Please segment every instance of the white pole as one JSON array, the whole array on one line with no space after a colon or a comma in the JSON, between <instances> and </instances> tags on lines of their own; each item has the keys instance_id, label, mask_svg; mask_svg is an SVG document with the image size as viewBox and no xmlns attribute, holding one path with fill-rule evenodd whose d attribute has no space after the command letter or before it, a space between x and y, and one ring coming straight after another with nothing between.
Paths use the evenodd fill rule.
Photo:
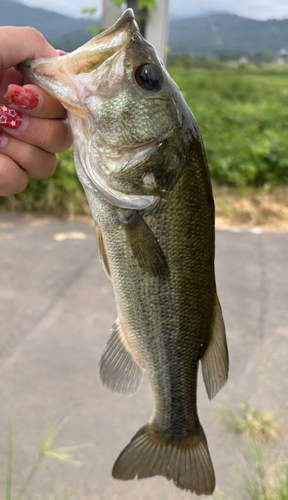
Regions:
<instances>
[{"instance_id":1,"label":"white pole","mask_svg":"<svg viewBox=\"0 0 288 500\"><path fill-rule=\"evenodd\" d=\"M156 8L149 12L149 16L146 28L146 38L156 49L164 63L166 62L166 48L168 39L169 21L169 0L156 0ZM115 23L120 16L122 12L121 8L117 7L109 0L103 0L102 29L105 30Z\"/></svg>"},{"instance_id":2,"label":"white pole","mask_svg":"<svg viewBox=\"0 0 288 500\"><path fill-rule=\"evenodd\" d=\"M122 13L122 9L118 7L117 7L109 0L103 0L103 6L102 19L101 26L103 30L105 30L114 24L121 15Z\"/></svg>"},{"instance_id":3,"label":"white pole","mask_svg":"<svg viewBox=\"0 0 288 500\"><path fill-rule=\"evenodd\" d=\"M148 22L146 28L146 39L155 47L157 51L164 63L166 62L166 54L167 56L166 48L168 40L169 20L169 0L156 0L156 8L149 12L149 17Z\"/></svg>"}]
</instances>

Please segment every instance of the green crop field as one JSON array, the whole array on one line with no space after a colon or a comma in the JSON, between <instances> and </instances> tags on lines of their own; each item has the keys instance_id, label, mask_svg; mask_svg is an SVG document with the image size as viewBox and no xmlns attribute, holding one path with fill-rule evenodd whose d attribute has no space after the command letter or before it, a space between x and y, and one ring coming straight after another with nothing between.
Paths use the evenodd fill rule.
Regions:
<instances>
[{"instance_id":1,"label":"green crop field","mask_svg":"<svg viewBox=\"0 0 288 500\"><path fill-rule=\"evenodd\" d=\"M216 62L211 64L199 61L184 57L172 60L169 68L171 75L180 87L185 98L194 114L200 126L208 158L211 176L222 184L241 186L250 185L258 186L288 183L288 142L287 138L288 118L288 67L269 65L262 66L225 64Z\"/></svg>"},{"instance_id":2,"label":"green crop field","mask_svg":"<svg viewBox=\"0 0 288 500\"><path fill-rule=\"evenodd\" d=\"M238 189L249 187L267 189L288 184L288 142L287 138L288 120L288 66L242 64L241 65L195 59L185 56L169 59L168 68L173 78L181 88L184 96L195 115L201 128L212 178L221 186L234 186ZM0 206L9 209L32 211L40 211L59 215L72 214L82 214L87 212L87 205L73 166L72 151L59 155L59 164L56 174L50 179L38 181L32 178L25 193L7 198L0 198Z\"/></svg>"}]
</instances>

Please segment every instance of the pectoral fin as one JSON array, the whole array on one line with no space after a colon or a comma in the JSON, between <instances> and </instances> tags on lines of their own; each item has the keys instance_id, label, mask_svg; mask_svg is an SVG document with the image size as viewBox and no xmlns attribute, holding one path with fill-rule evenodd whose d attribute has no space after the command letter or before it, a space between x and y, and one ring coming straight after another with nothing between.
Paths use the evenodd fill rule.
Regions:
<instances>
[{"instance_id":1,"label":"pectoral fin","mask_svg":"<svg viewBox=\"0 0 288 500\"><path fill-rule=\"evenodd\" d=\"M143 371L134 359L122 340L119 325L116 321L112 328L112 334L105 348L100 361L100 378L104 386L113 392L128 396L135 394L140 387L143 376Z\"/></svg>"},{"instance_id":2,"label":"pectoral fin","mask_svg":"<svg viewBox=\"0 0 288 500\"><path fill-rule=\"evenodd\" d=\"M214 305L211 340L205 353L201 360L203 378L206 388L208 396L210 400L214 397L227 381L229 365L227 344L226 340L225 327L220 304L217 294L215 294L215 301Z\"/></svg>"},{"instance_id":3,"label":"pectoral fin","mask_svg":"<svg viewBox=\"0 0 288 500\"><path fill-rule=\"evenodd\" d=\"M166 258L155 236L142 217L137 211L131 211L125 220L120 220L124 227L134 256L143 272L152 274L152 275L160 277L167 277L169 274L169 270Z\"/></svg>"},{"instance_id":4,"label":"pectoral fin","mask_svg":"<svg viewBox=\"0 0 288 500\"><path fill-rule=\"evenodd\" d=\"M99 257L101 262L102 262L104 270L109 279L111 279L111 277L109 265L105 247L102 233L99 227L96 224L96 232L98 245Z\"/></svg>"}]
</instances>

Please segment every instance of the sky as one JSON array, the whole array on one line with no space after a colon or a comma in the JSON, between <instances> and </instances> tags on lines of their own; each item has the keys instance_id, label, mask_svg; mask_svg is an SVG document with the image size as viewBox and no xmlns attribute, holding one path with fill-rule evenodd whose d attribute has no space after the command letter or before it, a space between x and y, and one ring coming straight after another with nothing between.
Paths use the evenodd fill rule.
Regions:
<instances>
[{"instance_id":1,"label":"sky","mask_svg":"<svg viewBox=\"0 0 288 500\"><path fill-rule=\"evenodd\" d=\"M246 17L263 20L270 19L279 19L288 18L288 0L217 0L217 2L214 0L170 0L170 14L175 18L187 17L203 13L218 12L227 12L237 14L241 16ZM72 17L81 17L81 10L85 8L98 7L100 14L102 1L103 0L20 0L23 3L32 7L41 7L45 9L50 10ZM215 7L216 3L217 9Z\"/></svg>"}]
</instances>

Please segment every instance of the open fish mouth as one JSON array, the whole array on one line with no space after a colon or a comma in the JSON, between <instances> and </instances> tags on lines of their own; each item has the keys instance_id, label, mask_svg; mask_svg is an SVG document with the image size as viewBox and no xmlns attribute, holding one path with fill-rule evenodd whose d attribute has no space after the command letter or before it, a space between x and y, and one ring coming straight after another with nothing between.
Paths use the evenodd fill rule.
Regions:
<instances>
[{"instance_id":1,"label":"open fish mouth","mask_svg":"<svg viewBox=\"0 0 288 500\"><path fill-rule=\"evenodd\" d=\"M102 103L119 96L118 102L127 98L127 80L133 81L133 49L148 61L152 58L148 55L150 46L141 35L132 9L127 9L114 25L71 53L64 56L25 61L16 68L29 79L60 101L69 112L69 120L74 132L74 147L76 168L81 181L88 189L95 189L102 194L109 203L122 208L144 209L152 206L158 199L153 190L143 184L142 192L129 192L129 171L125 182L117 182L117 174L130 165L133 168L144 164L159 148L163 135L135 142L137 146L113 139L110 125L105 124L106 137L102 137L101 120L105 119L105 111L98 111ZM117 136L116 117L110 120ZM127 57L130 66L125 67Z\"/></svg>"},{"instance_id":2,"label":"open fish mouth","mask_svg":"<svg viewBox=\"0 0 288 500\"><path fill-rule=\"evenodd\" d=\"M81 97L79 90L81 79L81 75L89 73L98 67L129 43L131 39L140 34L138 26L132 9L127 9L117 22L111 27L71 53L64 56L60 56L52 58L40 58L36 60L28 60L21 63L16 68L31 81L39 85L54 97L60 100L66 108L70 111L81 115ZM68 88L72 91L67 93Z\"/></svg>"},{"instance_id":3,"label":"open fish mouth","mask_svg":"<svg viewBox=\"0 0 288 500\"><path fill-rule=\"evenodd\" d=\"M58 66L57 62L63 61L63 57L65 57L65 63L70 70L78 74L91 71L104 62L109 57L122 48L132 38L134 33L139 33L139 29L135 19L134 13L132 9L127 9L113 26L96 36L82 46L70 53L65 54L65 56L60 56L52 58L40 58L36 60L27 60L19 64L17 68L20 72L29 74L29 68L34 67L37 73L44 73L45 64L49 61L49 66L47 66L47 74L56 75L52 72ZM86 64L83 65L83 57L86 57ZM55 65L51 65L51 60L55 61Z\"/></svg>"}]
</instances>

